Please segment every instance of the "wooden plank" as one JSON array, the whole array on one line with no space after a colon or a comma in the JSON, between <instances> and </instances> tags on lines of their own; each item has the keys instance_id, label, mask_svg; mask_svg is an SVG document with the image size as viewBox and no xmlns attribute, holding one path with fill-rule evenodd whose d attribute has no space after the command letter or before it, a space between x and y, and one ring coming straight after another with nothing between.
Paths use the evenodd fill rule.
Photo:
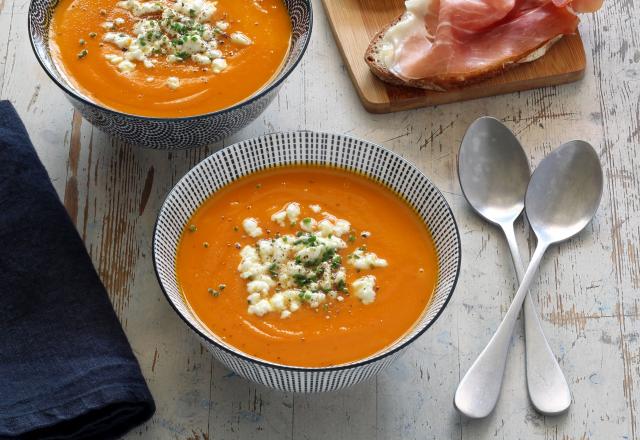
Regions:
<instances>
[{"instance_id":1,"label":"wooden plank","mask_svg":"<svg viewBox=\"0 0 640 440\"><path fill-rule=\"evenodd\" d=\"M385 113L468 100L572 82L582 78L586 64L584 49L579 35L567 36L553 46L544 57L534 62L524 64L483 82L445 92L436 92L387 84L377 79L370 71L364 60L364 54L372 38L380 31L404 11L404 2L400 0L381 2L377 0L323 0L324 7L330 22L332 30L355 87L364 107L369 111L375 113Z\"/></svg>"}]
</instances>

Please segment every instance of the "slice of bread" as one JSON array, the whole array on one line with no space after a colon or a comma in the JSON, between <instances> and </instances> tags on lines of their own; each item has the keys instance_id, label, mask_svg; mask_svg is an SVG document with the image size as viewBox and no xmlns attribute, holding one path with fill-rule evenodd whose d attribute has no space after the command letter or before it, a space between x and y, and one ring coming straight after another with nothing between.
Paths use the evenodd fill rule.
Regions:
<instances>
[{"instance_id":1,"label":"slice of bread","mask_svg":"<svg viewBox=\"0 0 640 440\"><path fill-rule=\"evenodd\" d=\"M533 61L543 56L551 46L561 39L563 35L558 35L535 48L503 62L474 72L467 75L444 74L420 79L403 79L391 72L382 60L382 45L384 36L390 28L400 21L401 15L382 30L373 38L366 51L364 58L373 74L383 81L391 84L437 91L445 91L476 83L498 75L520 64Z\"/></svg>"}]
</instances>

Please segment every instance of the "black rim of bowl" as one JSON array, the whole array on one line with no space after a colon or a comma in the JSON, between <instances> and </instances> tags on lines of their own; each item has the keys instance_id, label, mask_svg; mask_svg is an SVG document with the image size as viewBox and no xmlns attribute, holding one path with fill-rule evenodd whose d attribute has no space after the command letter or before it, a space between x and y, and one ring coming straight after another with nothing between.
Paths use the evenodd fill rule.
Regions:
<instances>
[{"instance_id":1,"label":"black rim of bowl","mask_svg":"<svg viewBox=\"0 0 640 440\"><path fill-rule=\"evenodd\" d=\"M32 32L32 19L35 0L31 0L28 13L28 24L29 38L32 50L39 64L53 82L67 94L84 104L115 115L129 117L151 122L188 121L202 119L224 114L234 111L241 107L251 104L281 85L295 69L301 61L306 52L311 37L313 26L313 11L311 0L302 0L308 5L309 15L309 26L303 41L303 45L298 56L290 66L283 68L279 77L273 81L267 83L253 95L246 99L226 108L205 114L179 117L157 117L137 115L116 110L92 101L61 82L56 77L49 69L42 60L36 48Z\"/></svg>"},{"instance_id":2,"label":"black rim of bowl","mask_svg":"<svg viewBox=\"0 0 640 440\"><path fill-rule=\"evenodd\" d=\"M441 192L421 170L398 154L374 142L366 141L350 136L340 134L316 131L308 131L278 132L240 141L217 151L200 161L180 178L164 198L154 225L152 244L152 256L154 269L158 283L166 299L179 317L198 335L209 343L233 356L241 358L242 360L279 370L307 372L325 372L351 369L361 367L388 357L408 346L427 331L440 317L449 303L456 288L460 273L462 260L461 243L458 225L450 206ZM210 335L202 332L193 325L178 309L169 296L162 283L156 262L156 242L158 223L161 215L164 210L168 200L177 188L193 169L212 156L220 155L238 143L250 141L260 141L268 137L282 133L309 133L324 134L364 142L386 151L396 158L412 167L426 180L431 183L432 187L445 203L446 208L451 217L457 240L458 263L454 280L445 300L442 306L430 322L422 329L413 336L391 350L379 352L365 359L346 364L323 367L307 367L291 366L269 362L256 357L252 357L238 350L233 350L212 339ZM249 175L265 168L245 174L241 177ZM227 185L238 179L232 179ZM347 170L339 165L339 169Z\"/></svg>"}]
</instances>

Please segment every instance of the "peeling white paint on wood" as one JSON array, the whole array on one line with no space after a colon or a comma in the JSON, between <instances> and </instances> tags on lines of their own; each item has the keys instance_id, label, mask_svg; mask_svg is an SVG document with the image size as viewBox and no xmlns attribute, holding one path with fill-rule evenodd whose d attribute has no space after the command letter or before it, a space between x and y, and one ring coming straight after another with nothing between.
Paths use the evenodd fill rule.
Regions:
<instances>
[{"instance_id":1,"label":"peeling white paint on wood","mask_svg":"<svg viewBox=\"0 0 640 440\"><path fill-rule=\"evenodd\" d=\"M173 153L133 149L109 138L81 119L31 55L26 28L28 1L0 1L0 98L11 100L17 108L106 285L158 404L157 416L127 438L170 439L479 439L640 439L639 398L640 382L639 295L640 283L640 194L638 145L640 138L640 5L632 0L610 1L595 17L584 17L581 27L590 63L585 79L581 83L388 115L371 115L362 110L338 53L319 1L314 0L315 27L308 53L273 104L251 126L219 145L189 152ZM385 145L417 164L444 192L460 224L463 248L463 268L457 292L442 317L402 358L374 380L335 394L306 396L279 393L256 386L230 373L202 349L163 298L153 273L150 248L153 222L166 192L190 167L221 145L265 133L300 129L331 131L360 137ZM525 389L522 331L515 336L500 404L490 418L480 421L462 420L452 407L452 397L459 379L488 340L508 306L516 285L506 245L498 232L475 217L462 199L455 172L457 149L468 123L486 114L500 118L518 133L534 164L561 142L578 137L589 141L599 150L607 182L602 205L593 224L581 236L552 250L543 264L535 294L545 331L570 384L575 401L568 415L554 418L538 416L529 405ZM533 247L523 226L519 238L525 256Z\"/></svg>"}]
</instances>

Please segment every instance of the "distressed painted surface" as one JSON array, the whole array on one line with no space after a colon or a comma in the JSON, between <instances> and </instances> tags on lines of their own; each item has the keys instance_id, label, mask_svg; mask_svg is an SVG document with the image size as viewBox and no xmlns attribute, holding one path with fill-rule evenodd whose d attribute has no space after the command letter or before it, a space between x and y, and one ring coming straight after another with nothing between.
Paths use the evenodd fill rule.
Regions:
<instances>
[{"instance_id":1,"label":"distressed painted surface","mask_svg":"<svg viewBox=\"0 0 640 440\"><path fill-rule=\"evenodd\" d=\"M14 102L102 277L156 399L159 411L149 423L132 433L129 438L168 439L458 439L640 439L640 354L638 293L640 288L640 194L638 145L640 138L640 5L632 0L610 1L595 17L585 17L581 26L590 62L586 78L578 84L389 115L368 115L359 104L334 43L320 3L315 0L315 28L308 54L271 107L252 125L224 143L280 130L308 129L343 133L379 142L413 161L444 191L460 224L463 246L463 271L454 299L436 325L412 347L406 355L373 381L336 394L305 396L279 393L255 386L231 374L202 349L163 299L153 272L150 247L153 222L166 192L188 169L219 146L181 153L156 152L131 148L110 139L81 119L43 72L32 55L26 32L27 0L0 0L0 97ZM579 237L551 251L542 268L535 293L546 334L570 382L575 402L568 416L544 418L532 411L525 392L522 331L514 339L501 401L493 415L484 421L463 421L450 404L458 380L487 341L507 308L516 285L507 249L499 233L473 215L463 201L455 174L457 148L468 123L485 113L500 118L518 133L534 165L555 146L571 138L585 138L599 150L607 179L603 204L593 224ZM533 245L523 225L519 235L523 254L530 254Z\"/></svg>"}]
</instances>

